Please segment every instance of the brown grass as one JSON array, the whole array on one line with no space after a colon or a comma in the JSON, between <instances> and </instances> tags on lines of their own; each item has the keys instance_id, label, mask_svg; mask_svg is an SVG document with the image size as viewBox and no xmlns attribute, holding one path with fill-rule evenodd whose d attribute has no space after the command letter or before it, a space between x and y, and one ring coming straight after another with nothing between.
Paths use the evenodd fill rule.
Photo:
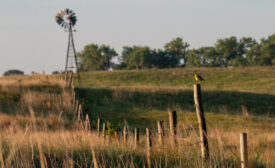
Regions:
<instances>
[{"instance_id":1,"label":"brown grass","mask_svg":"<svg viewBox=\"0 0 275 168\"><path fill-rule=\"evenodd\" d=\"M97 137L97 132L92 130L84 130L83 123L77 123L72 108L72 94L63 80L53 77L46 78L45 76L29 76L25 77L0 78L0 91L6 92L11 94L18 93L21 99L15 101L16 105L16 112L4 111L0 114L0 161L1 167L92 167L96 165L99 167L142 167L146 166L146 140L144 130L141 130L140 143L139 148L135 148L133 132L129 130L129 139L125 144L121 131L116 139L111 133L104 140L102 136ZM207 122L208 126L208 135L210 151L210 160L206 163L204 163L205 167L219 167L223 168L236 167L240 167L239 136L241 132L248 132L249 163L251 168L255 167L274 167L275 163L275 137L274 124L267 119L269 126L262 127L258 125L265 125L265 122L247 126L237 125L232 129L221 127L219 121L213 123ZM170 140L167 125L165 129L164 145L158 144L157 132L156 127L151 128L153 144L152 149L151 162L153 167L194 167L201 168L203 164L200 154L200 145L197 127L193 122L186 120L181 120L178 125L178 131L176 148L172 148ZM233 118L236 122L245 120L253 120L254 118L250 116L237 116ZM124 99L118 90L112 93L115 99ZM68 113L74 115L73 119L66 117ZM150 87L143 87L140 89L153 89Z\"/></svg>"},{"instance_id":2,"label":"brown grass","mask_svg":"<svg viewBox=\"0 0 275 168\"><path fill-rule=\"evenodd\" d=\"M134 146L133 135L130 131L129 138L126 145L121 135L117 140L110 136L104 141L102 136L98 137L96 132L84 131L67 131L63 130L51 132L50 131L36 132L20 131L14 132L10 130L6 130L1 133L1 142L5 165L17 167L21 163L29 163L25 165L31 165L35 162L35 166L40 165L36 161L40 159L40 164L42 163L50 167L60 165L71 165L72 160L75 167L89 167L92 163L93 159L91 155L93 148L97 154L98 163L100 167L129 167L132 163L135 167L139 167L137 162L146 163L145 134L141 135L140 146L136 150ZM200 153L199 138L195 130L180 129L177 139L177 148L172 149L169 137L167 131L164 141L164 145L160 146L157 141L157 132L153 130L152 164L156 167L161 165L164 167L180 167L184 166L201 167L202 161L200 158ZM240 163L239 158L239 132L225 130L221 130L217 128L211 128L209 132L209 138L211 158L209 164L210 167L239 167ZM267 168L275 165L274 159L275 155L275 132L260 132L253 130L247 129L248 136L249 159L251 167L258 167L265 164ZM182 127L188 128L190 126L186 125ZM32 151L34 147L38 150ZM55 159L56 163L52 163ZM137 161L138 157L141 160Z\"/></svg>"}]
</instances>

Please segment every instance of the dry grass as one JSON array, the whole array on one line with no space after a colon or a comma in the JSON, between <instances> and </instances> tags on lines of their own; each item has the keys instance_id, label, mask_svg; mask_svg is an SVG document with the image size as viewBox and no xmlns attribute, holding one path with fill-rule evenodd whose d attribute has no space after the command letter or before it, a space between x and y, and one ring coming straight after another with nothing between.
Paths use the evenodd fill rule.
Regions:
<instances>
[{"instance_id":1,"label":"dry grass","mask_svg":"<svg viewBox=\"0 0 275 168\"><path fill-rule=\"evenodd\" d=\"M56 77L49 77L36 75L34 76L0 78L0 98L1 102L0 127L0 161L1 167L75 167L104 167L146 167L147 163L146 154L146 140L143 127L141 131L139 148L135 148L132 128L130 128L128 141L125 143L122 136L122 132L118 132L119 136L115 137L112 133L108 134L104 140L102 135L98 137L96 130L84 130L83 124L76 122L76 115L72 109L72 93L63 80L60 80ZM248 140L250 168L265 167L271 168L275 166L275 124L271 118L249 116L227 115L223 115L215 114L206 114L208 127L208 135L210 151L210 158L208 162L203 165L206 167L219 167L223 168L240 167L239 136L241 132L248 132ZM151 159L152 167L194 167L199 168L203 166L200 151L200 145L197 128L196 119L193 114L179 110L179 117L177 141L176 147L172 147L169 136L169 133L166 122L165 130L164 145L158 144L158 136L155 122L152 128L152 138L153 142ZM186 88L177 88L166 86L157 87L145 86L138 87L125 86L127 87L111 88L111 96L113 101L127 101L128 98L134 97L133 92L122 93L121 91L131 90L135 89L140 92L146 92L162 94L168 92L171 94L177 94ZM225 120L235 123L228 126L222 125ZM157 120L165 115L158 116L155 116ZM105 97L99 101L108 101Z\"/></svg>"},{"instance_id":2,"label":"dry grass","mask_svg":"<svg viewBox=\"0 0 275 168\"><path fill-rule=\"evenodd\" d=\"M4 158L4 164L8 167L38 167L43 161L44 167L61 167L65 165L74 165L74 167L90 167L92 164L92 149L96 150L97 156L96 156L99 167L143 167L147 162L146 160L145 135L141 135L139 148L135 149L132 132L126 144L121 136L117 139L111 136L107 136L105 141L102 136L98 137L96 132L80 130L76 131L67 131L61 130L53 132L45 131L41 131L37 132L25 130L14 132L12 128L1 132L2 153ZM202 167L202 162L200 154L199 138L195 130L192 130L189 125L180 125L182 129L178 129L177 148L172 148L167 131L164 141L164 145L160 146L157 140L157 133L153 129L153 143L151 160L153 167ZM208 164L209 167L239 167L240 163L239 158L239 132L222 130L216 128L211 128L209 132L209 138L211 157ZM275 132L256 132L247 128L248 135L249 159L251 167L259 167L264 165L267 167L273 167L275 164L274 160L275 154Z\"/></svg>"},{"instance_id":3,"label":"dry grass","mask_svg":"<svg viewBox=\"0 0 275 168\"><path fill-rule=\"evenodd\" d=\"M29 107L34 110L35 115L38 121L38 125L45 126L49 128L57 128L57 127L69 125L73 118L74 114L73 106L72 101L72 93L70 89L66 86L66 82L63 80L61 80L55 76L48 77L44 75L33 75L31 76L23 76L1 77L0 80L0 112L2 113L0 116L0 126L3 127L13 124L22 127L29 125L31 121L29 117Z\"/></svg>"}]
</instances>

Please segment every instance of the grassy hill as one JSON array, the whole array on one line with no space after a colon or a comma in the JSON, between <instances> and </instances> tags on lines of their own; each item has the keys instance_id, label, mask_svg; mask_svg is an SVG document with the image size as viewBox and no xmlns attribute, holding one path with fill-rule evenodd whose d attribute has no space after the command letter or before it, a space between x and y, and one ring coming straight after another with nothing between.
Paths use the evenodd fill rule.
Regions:
<instances>
[{"instance_id":1,"label":"grassy hill","mask_svg":"<svg viewBox=\"0 0 275 168\"><path fill-rule=\"evenodd\" d=\"M87 88L103 88L105 87L110 88L114 88L121 87L119 88L127 87L155 89L162 88L185 89L192 90L193 86L195 82L193 76L194 72L200 74L204 77L206 81L202 83L204 90L222 90L244 92L260 93L275 94L275 66L271 67L259 67L237 68L192 68L170 69L158 70L160 69L144 70L133 70L113 71L109 72L103 71L99 71L84 73L82 75L82 87Z\"/></svg>"},{"instance_id":2,"label":"grassy hill","mask_svg":"<svg viewBox=\"0 0 275 168\"><path fill-rule=\"evenodd\" d=\"M147 164L146 151L146 137L144 133L145 127L150 127L152 132L152 155L150 159L154 167L204 167L239 167L240 163L239 156L239 132L248 132L249 164L253 167L274 167L275 147L275 118L274 67L267 67L263 68L236 68L232 69L218 68L151 70L133 71L91 72L82 74L82 85L75 89L78 99L83 104L84 116L88 114L91 122L92 130L85 126L89 124L88 120L77 120L77 115L73 107L73 92L65 81L55 76L36 75L28 76L0 77L0 161L1 167L44 167L85 167L92 167L94 157L100 167L143 167ZM208 163L203 163L201 158L196 116L193 99L193 87L194 81L192 76L194 72L200 73L206 80L202 83L203 97L203 104L206 115L210 153L210 159ZM158 143L156 124L157 120L168 120L168 109L176 109L178 114L177 139L178 143L176 148L172 147L169 135L168 122L165 123L164 146ZM107 122L107 137L98 136L94 128L98 117ZM118 138L110 132L110 128L117 127L121 128L125 125L129 126L129 138L126 143L122 137L122 132L118 131ZM134 145L133 127L141 127L140 145L137 149Z\"/></svg>"},{"instance_id":3,"label":"grassy hill","mask_svg":"<svg viewBox=\"0 0 275 168\"><path fill-rule=\"evenodd\" d=\"M221 126L228 127L235 126L243 123L244 127L255 125L262 127L272 127L275 125L268 123L274 121L273 117L275 113L275 67L250 67L248 68L191 68L171 69L157 70L159 69L147 70L130 70L105 72L101 71L90 72L82 74L82 82L77 91L79 97L85 108L85 112L89 114L91 118L95 119L99 117L110 122L123 125L126 120L130 126L135 126L139 125L143 127L150 126L155 127L156 120L167 120L168 113L168 109L176 109L179 114L179 119L185 121L196 122L196 119L193 98L193 86L195 82L193 78L193 73L198 73L206 79L201 83L203 92L203 103L207 118L210 123L220 123ZM245 118L241 117L243 112L247 112L251 116Z\"/></svg>"}]
</instances>

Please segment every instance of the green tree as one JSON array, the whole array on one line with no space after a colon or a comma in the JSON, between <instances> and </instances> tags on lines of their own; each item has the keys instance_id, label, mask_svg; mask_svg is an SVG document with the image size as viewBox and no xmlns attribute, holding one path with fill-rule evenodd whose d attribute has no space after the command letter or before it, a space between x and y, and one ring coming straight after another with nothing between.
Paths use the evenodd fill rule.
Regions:
<instances>
[{"instance_id":1,"label":"green tree","mask_svg":"<svg viewBox=\"0 0 275 168\"><path fill-rule=\"evenodd\" d=\"M79 58L79 67L80 71L100 70L107 70L111 68L113 64L111 62L114 57L118 55L114 49L107 45L103 45L99 46L95 44L91 44L86 46L85 46L83 51L77 54Z\"/></svg>"},{"instance_id":2,"label":"green tree","mask_svg":"<svg viewBox=\"0 0 275 168\"><path fill-rule=\"evenodd\" d=\"M189 46L190 46L187 42L183 42L183 39L179 37L178 37L165 44L164 47L165 51L169 54L170 59L170 63L171 67L174 67L185 66L186 62L186 55L188 51Z\"/></svg>"},{"instance_id":3,"label":"green tree","mask_svg":"<svg viewBox=\"0 0 275 168\"><path fill-rule=\"evenodd\" d=\"M152 52L153 56L152 54L152 63L153 67L162 68L168 68L173 67L173 58L171 58L169 54L165 51L160 49L157 49Z\"/></svg>"},{"instance_id":4,"label":"green tree","mask_svg":"<svg viewBox=\"0 0 275 168\"><path fill-rule=\"evenodd\" d=\"M24 75L24 72L20 70L14 69L6 71L3 75L5 76L18 75Z\"/></svg>"},{"instance_id":5,"label":"green tree","mask_svg":"<svg viewBox=\"0 0 275 168\"><path fill-rule=\"evenodd\" d=\"M248 53L252 48L254 46L257 44L256 40L250 37L244 37L239 40L239 41L237 53L237 57L232 60L232 66L248 66L250 64Z\"/></svg>"},{"instance_id":6,"label":"green tree","mask_svg":"<svg viewBox=\"0 0 275 168\"><path fill-rule=\"evenodd\" d=\"M261 48L261 55L259 59L259 64L264 65L275 65L275 34L274 34L270 36L266 39L262 39Z\"/></svg>"},{"instance_id":7,"label":"green tree","mask_svg":"<svg viewBox=\"0 0 275 168\"><path fill-rule=\"evenodd\" d=\"M52 72L52 75L60 74L60 72L56 70Z\"/></svg>"},{"instance_id":8,"label":"green tree","mask_svg":"<svg viewBox=\"0 0 275 168\"><path fill-rule=\"evenodd\" d=\"M247 52L250 51L252 47L256 45L257 44L256 40L250 37L244 37L239 40L234 36L230 36L232 37L221 39L219 39L215 45L215 48L217 52L219 55L219 59L221 58L224 63L224 66L246 66L249 64L249 60L248 60L251 55L248 55L252 53Z\"/></svg>"},{"instance_id":9,"label":"green tree","mask_svg":"<svg viewBox=\"0 0 275 168\"><path fill-rule=\"evenodd\" d=\"M204 65L204 59L198 50L194 49L190 50L186 56L186 66L189 67L200 67Z\"/></svg>"},{"instance_id":10,"label":"green tree","mask_svg":"<svg viewBox=\"0 0 275 168\"><path fill-rule=\"evenodd\" d=\"M135 46L131 47L125 46L127 47L123 47L122 56L123 61L126 65L127 69L136 69L151 68L153 67L153 63L152 62L154 53L153 52L149 47L145 46Z\"/></svg>"},{"instance_id":11,"label":"green tree","mask_svg":"<svg viewBox=\"0 0 275 168\"><path fill-rule=\"evenodd\" d=\"M247 50L245 54L249 65L253 66L254 65L260 65L262 64L260 60L261 54L261 45L257 43L255 44L248 50Z\"/></svg>"},{"instance_id":12,"label":"green tree","mask_svg":"<svg viewBox=\"0 0 275 168\"><path fill-rule=\"evenodd\" d=\"M202 47L198 49L198 53L203 57L203 66L210 67L218 67L224 65L223 60L221 56L221 55L218 54L214 47Z\"/></svg>"},{"instance_id":13,"label":"green tree","mask_svg":"<svg viewBox=\"0 0 275 168\"><path fill-rule=\"evenodd\" d=\"M228 38L222 39L218 39L215 45L215 48L220 57L222 58L225 66L231 66L232 64L232 62L231 61L238 56L239 46L239 44L236 37L233 36Z\"/></svg>"}]
</instances>

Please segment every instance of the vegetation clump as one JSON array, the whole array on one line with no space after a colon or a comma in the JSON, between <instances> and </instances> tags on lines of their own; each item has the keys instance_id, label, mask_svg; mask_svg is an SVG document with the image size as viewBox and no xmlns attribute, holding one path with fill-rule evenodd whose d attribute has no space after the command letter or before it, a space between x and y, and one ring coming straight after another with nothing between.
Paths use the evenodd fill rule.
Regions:
<instances>
[{"instance_id":1,"label":"vegetation clump","mask_svg":"<svg viewBox=\"0 0 275 168\"><path fill-rule=\"evenodd\" d=\"M9 70L4 73L3 75L5 76L18 75L24 75L24 72L20 70L14 69L13 70Z\"/></svg>"}]
</instances>

